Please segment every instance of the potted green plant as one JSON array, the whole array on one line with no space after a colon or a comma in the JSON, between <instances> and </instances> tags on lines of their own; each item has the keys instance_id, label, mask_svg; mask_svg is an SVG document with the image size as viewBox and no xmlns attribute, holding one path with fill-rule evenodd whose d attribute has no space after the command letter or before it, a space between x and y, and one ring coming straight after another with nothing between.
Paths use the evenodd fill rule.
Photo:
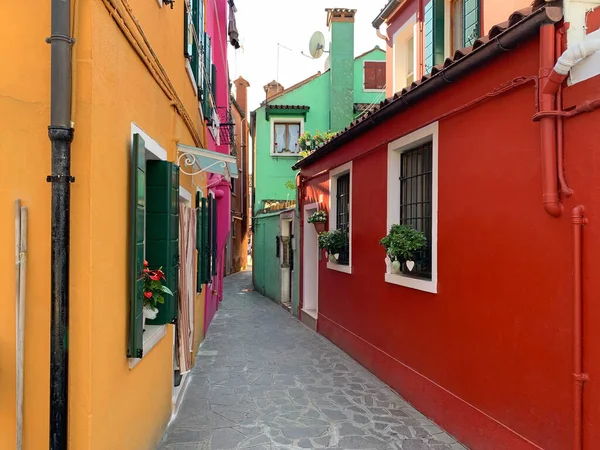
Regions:
<instances>
[{"instance_id":1,"label":"potted green plant","mask_svg":"<svg viewBox=\"0 0 600 450\"><path fill-rule=\"evenodd\" d=\"M325 211L321 210L318 210L311 214L307 220L308 222L313 224L318 234L322 233L325 231L327 219L327 215Z\"/></svg>"},{"instance_id":2,"label":"potted green plant","mask_svg":"<svg viewBox=\"0 0 600 450\"><path fill-rule=\"evenodd\" d=\"M401 266L403 263L409 272L414 268L414 253L423 248L427 245L427 239L423 233L408 226L395 224L390 229L389 233L385 237L380 240L380 244L385 247L387 255L391 261L391 265L393 273L400 273Z\"/></svg>"},{"instance_id":3,"label":"potted green plant","mask_svg":"<svg viewBox=\"0 0 600 450\"><path fill-rule=\"evenodd\" d=\"M314 135L307 131L306 131L300 135L298 142L300 149L299 155L303 157L307 156L316 150L316 149L335 136L335 133L329 131L321 133L317 130Z\"/></svg>"},{"instance_id":4,"label":"potted green plant","mask_svg":"<svg viewBox=\"0 0 600 450\"><path fill-rule=\"evenodd\" d=\"M318 238L318 245L320 249L324 249L327 251L328 257L331 262L337 262L339 255L348 245L348 234L345 230L337 229L336 230L328 231L321 233Z\"/></svg>"},{"instance_id":5,"label":"potted green plant","mask_svg":"<svg viewBox=\"0 0 600 450\"><path fill-rule=\"evenodd\" d=\"M148 262L144 260L144 268L142 274L142 279L144 283L144 290L143 294L144 298L143 313L143 328L145 331L145 325L146 319L154 320L158 313L158 304L164 304L164 294L173 296L173 293L167 286L163 285L161 280L166 280L165 274L160 268L156 270L150 270Z\"/></svg>"}]
</instances>

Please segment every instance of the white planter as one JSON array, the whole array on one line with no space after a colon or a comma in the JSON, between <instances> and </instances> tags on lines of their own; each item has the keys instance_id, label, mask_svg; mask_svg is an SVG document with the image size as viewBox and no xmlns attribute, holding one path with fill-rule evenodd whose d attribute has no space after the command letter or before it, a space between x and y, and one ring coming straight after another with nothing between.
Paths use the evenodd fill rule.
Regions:
<instances>
[{"instance_id":1,"label":"white planter","mask_svg":"<svg viewBox=\"0 0 600 450\"><path fill-rule=\"evenodd\" d=\"M395 274L400 274L401 272L401 263L398 261L396 260L391 263L391 272Z\"/></svg>"},{"instance_id":2,"label":"white planter","mask_svg":"<svg viewBox=\"0 0 600 450\"><path fill-rule=\"evenodd\" d=\"M143 328L145 331L145 327L146 319L154 320L157 316L158 312L158 309L152 309L152 308L148 306L144 306L143 309Z\"/></svg>"}]
</instances>

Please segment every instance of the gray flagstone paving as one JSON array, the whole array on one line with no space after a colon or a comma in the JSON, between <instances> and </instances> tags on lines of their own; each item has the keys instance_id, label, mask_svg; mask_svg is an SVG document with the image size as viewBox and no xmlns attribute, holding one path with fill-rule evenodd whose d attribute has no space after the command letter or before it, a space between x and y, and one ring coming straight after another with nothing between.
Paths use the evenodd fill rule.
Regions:
<instances>
[{"instance_id":1,"label":"gray flagstone paving","mask_svg":"<svg viewBox=\"0 0 600 450\"><path fill-rule=\"evenodd\" d=\"M383 383L329 341L308 329L281 307L251 290L251 272L243 272L225 278L225 298L200 349L182 405L160 444L159 450L217 450L234 449L265 450L322 448L352 450L381 449L412 450L465 450L464 446L425 417Z\"/></svg>"}]
</instances>

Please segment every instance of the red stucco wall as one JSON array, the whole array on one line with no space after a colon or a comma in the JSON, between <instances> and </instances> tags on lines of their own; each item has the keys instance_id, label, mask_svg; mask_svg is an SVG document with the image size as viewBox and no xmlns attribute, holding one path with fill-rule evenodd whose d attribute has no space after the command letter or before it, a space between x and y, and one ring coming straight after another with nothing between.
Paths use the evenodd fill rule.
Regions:
<instances>
[{"instance_id":1,"label":"red stucco wall","mask_svg":"<svg viewBox=\"0 0 600 450\"><path fill-rule=\"evenodd\" d=\"M352 214L352 275L327 269L324 257L320 263L318 331L336 343L469 447L476 449L539 449L560 450L572 447L572 244L570 214L574 205L584 203L590 223L584 231L585 370L591 377L585 388L585 432L586 450L600 446L600 394L595 380L600 374L599 329L593 330L595 318L600 316L600 305L594 300L600 287L599 269L594 250L600 246L598 218L600 154L600 111L567 120L565 132L567 177L576 194L564 202L565 212L559 220L551 217L542 209L539 125L531 121L536 109L534 84L528 84L439 122L438 294L431 294L385 283L384 249L377 243L386 233L387 143L429 123L435 118L519 76L538 75L538 43L535 39L514 51L368 132L301 171L309 179L302 195L310 203L327 187L327 176L309 177L353 159ZM600 76L565 91L565 106L579 104L585 99L600 98Z\"/></svg>"}]
</instances>

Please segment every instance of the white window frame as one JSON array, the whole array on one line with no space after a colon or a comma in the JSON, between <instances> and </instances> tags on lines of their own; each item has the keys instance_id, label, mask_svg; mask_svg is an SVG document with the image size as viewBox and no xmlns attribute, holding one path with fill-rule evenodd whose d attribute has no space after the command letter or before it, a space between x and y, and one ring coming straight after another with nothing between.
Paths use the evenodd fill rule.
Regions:
<instances>
[{"instance_id":1,"label":"white window frame","mask_svg":"<svg viewBox=\"0 0 600 450\"><path fill-rule=\"evenodd\" d=\"M166 334L167 329L167 325L146 325L146 329L143 335L143 358L128 358L129 362L129 368L133 369L142 359L147 357L148 353L161 341ZM130 145L133 146L133 135L137 133L141 136L145 144L146 158L148 161L148 152L156 159L166 161L168 154L166 150L156 141L145 132L136 124L132 121L131 126L131 137Z\"/></svg>"},{"instance_id":2,"label":"white window frame","mask_svg":"<svg viewBox=\"0 0 600 450\"><path fill-rule=\"evenodd\" d=\"M339 264L328 260L326 268L350 274L352 273L352 177L352 161L351 161L334 169L330 170L329 175L329 231L337 230L337 180L341 175L349 174L349 227L348 231L349 253L349 261L348 265Z\"/></svg>"},{"instance_id":3,"label":"white window frame","mask_svg":"<svg viewBox=\"0 0 600 450\"><path fill-rule=\"evenodd\" d=\"M275 141L274 137L275 133L275 124L280 123L296 123L300 124L300 137L304 132L304 116L289 116L286 115L282 116L270 117L270 155L275 157L292 158L300 158L299 151L300 153L300 147L298 153L294 153L290 152L286 153L279 153L275 152Z\"/></svg>"},{"instance_id":4,"label":"white window frame","mask_svg":"<svg viewBox=\"0 0 600 450\"><path fill-rule=\"evenodd\" d=\"M384 92L386 91L385 87L382 89L367 89L364 87L365 85L365 67L367 62L371 62L382 63L385 65L386 61L384 60L363 60L362 69L363 81L363 92L369 93L377 93Z\"/></svg>"},{"instance_id":5,"label":"white window frame","mask_svg":"<svg viewBox=\"0 0 600 450\"><path fill-rule=\"evenodd\" d=\"M406 87L406 81L408 77L408 72L406 52L407 48L406 46L412 34L413 38L413 66L416 76L416 69L418 66L417 56L418 57L417 45L418 27L416 17L416 13L405 22L401 28L394 33L392 40L392 59L393 63L392 72L392 76L393 92L397 92ZM401 86L397 80L397 73L400 80L404 80Z\"/></svg>"},{"instance_id":6,"label":"white window frame","mask_svg":"<svg viewBox=\"0 0 600 450\"><path fill-rule=\"evenodd\" d=\"M438 288L438 169L439 123L435 122L403 137L388 143L387 195L387 231L395 224L400 222L400 204L401 200L399 186L401 157L402 153L428 142L432 142L432 231L431 280L419 279L400 274L391 273L391 269L388 264L385 275L385 282L427 292L437 294Z\"/></svg>"},{"instance_id":7,"label":"white window frame","mask_svg":"<svg viewBox=\"0 0 600 450\"><path fill-rule=\"evenodd\" d=\"M198 95L198 87L194 76L192 67L190 61L186 58L185 66L186 68L186 72L188 76L188 78L193 88L196 98Z\"/></svg>"}]
</instances>

